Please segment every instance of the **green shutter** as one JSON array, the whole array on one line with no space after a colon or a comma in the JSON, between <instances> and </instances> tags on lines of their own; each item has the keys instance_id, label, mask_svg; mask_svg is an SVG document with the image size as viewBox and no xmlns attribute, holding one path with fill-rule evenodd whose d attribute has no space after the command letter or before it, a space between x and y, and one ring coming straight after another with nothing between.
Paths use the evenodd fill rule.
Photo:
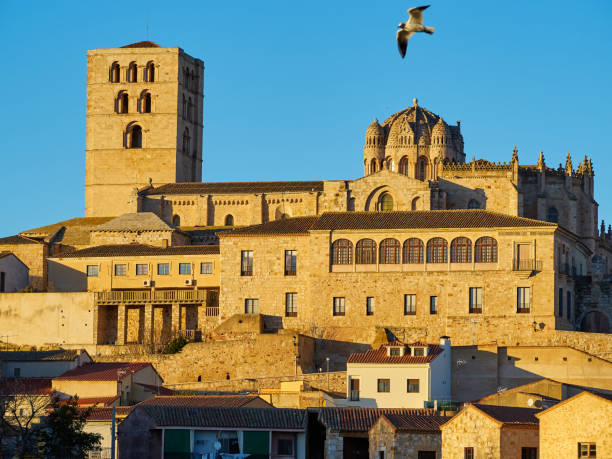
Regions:
<instances>
[{"instance_id":1,"label":"green shutter","mask_svg":"<svg viewBox=\"0 0 612 459\"><path fill-rule=\"evenodd\" d=\"M243 445L244 453L250 453L249 459L268 459L270 454L269 447L270 432L252 431L244 431L244 441Z\"/></svg>"},{"instance_id":2,"label":"green shutter","mask_svg":"<svg viewBox=\"0 0 612 459\"><path fill-rule=\"evenodd\" d=\"M190 430L176 429L164 429L164 459L191 459L190 448Z\"/></svg>"}]
</instances>

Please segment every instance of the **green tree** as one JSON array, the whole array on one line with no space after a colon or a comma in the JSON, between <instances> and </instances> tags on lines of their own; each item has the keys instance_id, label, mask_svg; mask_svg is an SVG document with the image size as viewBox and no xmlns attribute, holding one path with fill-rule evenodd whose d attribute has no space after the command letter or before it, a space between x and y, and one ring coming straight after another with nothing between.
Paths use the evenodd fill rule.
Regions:
<instances>
[{"instance_id":1,"label":"green tree","mask_svg":"<svg viewBox=\"0 0 612 459\"><path fill-rule=\"evenodd\" d=\"M90 451L94 451L100 448L101 436L97 434L84 432L83 429L87 419L91 414L93 407L83 409L78 407L78 397L73 397L68 400L61 400L54 398L51 405L51 410L48 415L46 425L42 430L39 437L39 452L43 457L57 459L80 458L85 457Z\"/></svg>"}]
</instances>

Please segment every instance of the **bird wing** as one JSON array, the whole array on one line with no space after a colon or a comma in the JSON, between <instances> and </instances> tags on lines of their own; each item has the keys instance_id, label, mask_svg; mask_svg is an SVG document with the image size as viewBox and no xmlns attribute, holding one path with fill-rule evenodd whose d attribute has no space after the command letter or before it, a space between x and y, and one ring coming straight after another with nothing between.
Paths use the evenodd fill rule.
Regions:
<instances>
[{"instance_id":1,"label":"bird wing","mask_svg":"<svg viewBox=\"0 0 612 459\"><path fill-rule=\"evenodd\" d=\"M403 59L405 57L408 41L408 39L415 33L413 32L408 32L404 30L398 30L397 35L397 39L398 49Z\"/></svg>"},{"instance_id":2,"label":"bird wing","mask_svg":"<svg viewBox=\"0 0 612 459\"><path fill-rule=\"evenodd\" d=\"M422 6L409 9L408 12L410 16L408 23L413 24L418 24L423 25L423 11L429 7L429 5L425 5L427 6Z\"/></svg>"}]
</instances>

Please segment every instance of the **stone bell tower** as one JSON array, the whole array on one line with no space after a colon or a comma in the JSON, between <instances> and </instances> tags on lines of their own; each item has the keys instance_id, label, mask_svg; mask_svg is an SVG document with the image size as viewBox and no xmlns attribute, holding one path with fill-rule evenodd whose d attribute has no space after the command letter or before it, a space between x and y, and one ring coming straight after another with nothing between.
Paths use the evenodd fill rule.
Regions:
<instances>
[{"instance_id":1,"label":"stone bell tower","mask_svg":"<svg viewBox=\"0 0 612 459\"><path fill-rule=\"evenodd\" d=\"M166 183L202 181L203 86L204 82L204 63L188 55L179 47L162 47L148 40L118 48L89 50L87 57L86 167L85 198L85 217L112 216L135 211L134 188L143 188L151 182L155 185Z\"/></svg>"}]
</instances>

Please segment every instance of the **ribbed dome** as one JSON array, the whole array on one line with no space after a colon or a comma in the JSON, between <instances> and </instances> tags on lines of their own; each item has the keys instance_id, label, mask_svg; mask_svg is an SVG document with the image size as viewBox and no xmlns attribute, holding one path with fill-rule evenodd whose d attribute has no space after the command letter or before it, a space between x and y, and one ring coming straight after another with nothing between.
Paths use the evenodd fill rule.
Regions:
<instances>
[{"instance_id":1,"label":"ribbed dome","mask_svg":"<svg viewBox=\"0 0 612 459\"><path fill-rule=\"evenodd\" d=\"M448 131L448 127L446 123L443 120L441 116L438 121L435 125L433 129L432 134L434 136L440 136L447 135Z\"/></svg>"},{"instance_id":2,"label":"ribbed dome","mask_svg":"<svg viewBox=\"0 0 612 459\"><path fill-rule=\"evenodd\" d=\"M390 116L383 122L382 127L386 129L390 132L390 141L397 136L392 134L408 131L408 126L411 132L415 134L417 138L417 143L424 144L422 142L429 143L430 136L433 129L440 119L440 117L426 109L419 107L415 98L414 105Z\"/></svg>"},{"instance_id":3,"label":"ribbed dome","mask_svg":"<svg viewBox=\"0 0 612 459\"><path fill-rule=\"evenodd\" d=\"M384 135L384 129L379 123L376 117L375 119L368 127L366 131L366 136L376 135L380 135L380 136Z\"/></svg>"}]
</instances>

